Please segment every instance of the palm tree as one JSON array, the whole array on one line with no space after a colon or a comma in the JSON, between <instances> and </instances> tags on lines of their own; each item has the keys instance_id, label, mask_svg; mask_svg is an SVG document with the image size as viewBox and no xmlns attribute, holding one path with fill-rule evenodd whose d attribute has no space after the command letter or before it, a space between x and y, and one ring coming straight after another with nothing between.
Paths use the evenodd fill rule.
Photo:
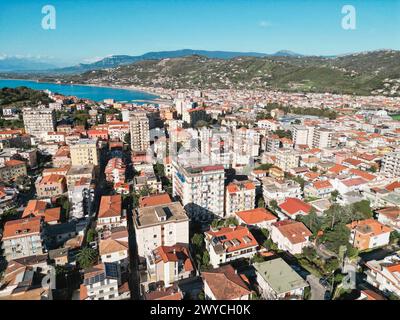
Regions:
<instances>
[{"instance_id":1,"label":"palm tree","mask_svg":"<svg viewBox=\"0 0 400 320\"><path fill-rule=\"evenodd\" d=\"M84 248L78 252L77 257L77 261L79 264L81 268L85 269L90 267L94 265L94 264L97 260L97 251L91 248L87 247Z\"/></svg>"}]
</instances>

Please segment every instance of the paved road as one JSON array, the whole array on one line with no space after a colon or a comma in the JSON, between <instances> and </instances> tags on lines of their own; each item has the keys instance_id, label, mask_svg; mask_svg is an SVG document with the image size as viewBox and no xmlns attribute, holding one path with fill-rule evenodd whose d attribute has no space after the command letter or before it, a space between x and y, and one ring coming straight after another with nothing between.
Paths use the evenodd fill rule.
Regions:
<instances>
[{"instance_id":1,"label":"paved road","mask_svg":"<svg viewBox=\"0 0 400 320\"><path fill-rule=\"evenodd\" d=\"M319 278L311 274L309 275L308 275L306 279L309 284L310 284L311 292L311 296L310 300L324 300L325 292L327 291L325 287L319 283Z\"/></svg>"}]
</instances>

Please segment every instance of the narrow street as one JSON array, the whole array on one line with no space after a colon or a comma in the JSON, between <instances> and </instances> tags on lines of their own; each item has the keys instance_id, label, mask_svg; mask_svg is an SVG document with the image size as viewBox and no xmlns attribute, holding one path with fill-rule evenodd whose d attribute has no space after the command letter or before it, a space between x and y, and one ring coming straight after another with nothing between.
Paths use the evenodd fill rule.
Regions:
<instances>
[{"instance_id":1,"label":"narrow street","mask_svg":"<svg viewBox=\"0 0 400 320\"><path fill-rule=\"evenodd\" d=\"M325 300L325 292L327 291L325 287L321 284L319 282L319 278L311 274L309 275L308 275L306 279L310 286L311 290L311 296L310 300Z\"/></svg>"}]
</instances>

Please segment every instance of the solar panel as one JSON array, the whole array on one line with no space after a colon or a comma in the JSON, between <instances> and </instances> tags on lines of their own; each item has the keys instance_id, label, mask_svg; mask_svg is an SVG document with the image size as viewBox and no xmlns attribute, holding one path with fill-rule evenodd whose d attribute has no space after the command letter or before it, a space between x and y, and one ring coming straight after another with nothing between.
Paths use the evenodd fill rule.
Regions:
<instances>
[{"instance_id":1,"label":"solar panel","mask_svg":"<svg viewBox=\"0 0 400 320\"><path fill-rule=\"evenodd\" d=\"M114 263L105 263L105 269L107 277L113 278L117 279L119 275L118 265Z\"/></svg>"}]
</instances>

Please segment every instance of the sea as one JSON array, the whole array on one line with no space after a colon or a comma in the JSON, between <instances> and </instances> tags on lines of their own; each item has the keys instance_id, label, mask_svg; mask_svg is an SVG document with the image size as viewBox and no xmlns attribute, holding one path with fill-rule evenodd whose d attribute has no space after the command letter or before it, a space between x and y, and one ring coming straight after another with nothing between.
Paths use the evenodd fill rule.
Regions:
<instances>
[{"instance_id":1,"label":"sea","mask_svg":"<svg viewBox=\"0 0 400 320\"><path fill-rule=\"evenodd\" d=\"M0 89L6 87L14 88L24 86L36 90L48 90L54 93L57 93L68 96L74 96L81 98L89 99L94 101L101 102L105 99L113 99L119 102L136 103L138 104L149 103L158 98L158 96L139 91L126 89L80 85L59 84L53 83L40 82L28 80L0 79Z\"/></svg>"}]
</instances>

